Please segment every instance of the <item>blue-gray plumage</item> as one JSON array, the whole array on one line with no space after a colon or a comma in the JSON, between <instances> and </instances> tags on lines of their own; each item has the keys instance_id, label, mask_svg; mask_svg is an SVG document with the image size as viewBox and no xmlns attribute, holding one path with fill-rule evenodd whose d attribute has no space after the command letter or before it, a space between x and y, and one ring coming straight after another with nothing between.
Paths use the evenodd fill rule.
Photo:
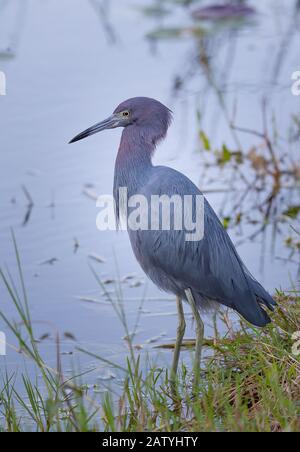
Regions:
<instances>
[{"instance_id":1,"label":"blue-gray plumage","mask_svg":"<svg viewBox=\"0 0 300 452\"><path fill-rule=\"evenodd\" d=\"M265 326L270 320L265 308L274 309L275 301L254 278L244 265L227 233L206 199L204 205L204 238L199 241L185 241L185 230L128 230L131 243L135 256L145 272L155 284L164 290L173 293L181 300L193 299L198 309L206 308L213 304L222 304L235 310L251 323L260 327ZM152 157L158 142L164 138L171 121L171 111L157 100L138 96L121 103L110 117L75 137L71 142L77 141L99 131L109 128L124 127L115 166L114 187L114 195L119 208L118 191L120 187L127 187L129 196L142 193L148 200L153 195L183 196L190 195L194 198L202 193L186 176L168 167L152 165Z\"/></svg>"}]
</instances>

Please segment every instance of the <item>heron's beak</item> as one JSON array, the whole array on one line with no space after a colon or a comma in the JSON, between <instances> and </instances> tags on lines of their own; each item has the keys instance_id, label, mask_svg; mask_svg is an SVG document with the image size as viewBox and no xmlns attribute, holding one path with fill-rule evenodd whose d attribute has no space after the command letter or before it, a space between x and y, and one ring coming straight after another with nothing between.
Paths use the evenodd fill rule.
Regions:
<instances>
[{"instance_id":1,"label":"heron's beak","mask_svg":"<svg viewBox=\"0 0 300 452\"><path fill-rule=\"evenodd\" d=\"M82 132L73 138L69 143L73 143L77 141L81 140L89 136L104 130L106 129L110 129L118 127L120 125L120 118L116 115L114 114L110 116L110 117L95 125Z\"/></svg>"}]
</instances>

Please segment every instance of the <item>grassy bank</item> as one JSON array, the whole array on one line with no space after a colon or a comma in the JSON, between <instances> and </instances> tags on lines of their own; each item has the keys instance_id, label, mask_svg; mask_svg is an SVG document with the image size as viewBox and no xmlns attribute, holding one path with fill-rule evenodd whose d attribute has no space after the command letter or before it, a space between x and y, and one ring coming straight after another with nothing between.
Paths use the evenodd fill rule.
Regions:
<instances>
[{"instance_id":1,"label":"grassy bank","mask_svg":"<svg viewBox=\"0 0 300 452\"><path fill-rule=\"evenodd\" d=\"M18 264L21 290L17 291L17 285L7 273L0 271L0 276L18 313L17 321L12 321L0 310L0 316L14 335L22 353L35 363L41 376L39 383L30 380L27 374L19 375L8 375L2 365L0 388L0 431L93 431L97 430L114 431L286 431L300 431L300 352L295 332L300 331L300 298L297 293L277 293L279 308L273 316L273 323L264 330L253 329L242 320L239 332L228 331L227 335L204 341L208 356L202 366L200 384L193 389L191 372L182 364L176 387L171 390L168 370L149 364L146 371L138 353L129 342L129 353L124 367L118 366L124 377L124 384L118 394L106 392L100 403L90 397L83 384L84 377L65 378L60 359L60 347L57 339L57 365L55 369L50 368L41 356L35 335L18 252L15 245L16 256ZM112 305L126 329L126 318L122 303ZM16 390L16 378L21 378L23 389ZM93 355L93 359L104 360ZM189 342L185 346L194 346ZM107 361L107 365L115 365Z\"/></svg>"}]
</instances>

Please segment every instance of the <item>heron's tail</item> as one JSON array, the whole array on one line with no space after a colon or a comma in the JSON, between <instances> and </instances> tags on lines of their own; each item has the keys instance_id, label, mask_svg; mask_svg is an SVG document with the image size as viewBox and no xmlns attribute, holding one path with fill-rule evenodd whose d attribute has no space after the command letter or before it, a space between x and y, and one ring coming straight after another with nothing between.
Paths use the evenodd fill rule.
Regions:
<instances>
[{"instance_id":1,"label":"heron's tail","mask_svg":"<svg viewBox=\"0 0 300 452\"><path fill-rule=\"evenodd\" d=\"M248 277L248 281L250 288L252 291L252 298L253 294L257 303L245 304L245 310L241 309L241 303L239 306L239 311L245 318L248 321L254 325L260 327L264 326L271 322L270 318L266 311L266 307L273 312L277 304L267 291L263 288L259 282L254 279L250 274Z\"/></svg>"}]
</instances>

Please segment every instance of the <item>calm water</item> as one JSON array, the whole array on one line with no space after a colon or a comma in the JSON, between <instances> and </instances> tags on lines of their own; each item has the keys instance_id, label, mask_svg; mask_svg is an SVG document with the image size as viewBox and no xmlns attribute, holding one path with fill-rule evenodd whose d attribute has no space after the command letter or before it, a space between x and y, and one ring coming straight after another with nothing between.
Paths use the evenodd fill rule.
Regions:
<instances>
[{"instance_id":1,"label":"calm water","mask_svg":"<svg viewBox=\"0 0 300 452\"><path fill-rule=\"evenodd\" d=\"M209 166L210 157L200 151L198 127L205 130L213 148L221 148L224 143L234 150L238 142L228 126L228 117L234 117L238 126L262 131L262 98L268 98L269 118L275 118L283 152L289 154L292 161L297 161L297 146L287 146L284 140L291 125L291 117L300 113L300 98L291 95L291 73L299 69L299 19L293 1L248 2L258 10L256 17L242 24L218 24L210 29L204 43L211 64L209 74L199 62L201 43L192 33L194 25L188 8L178 6L171 14L156 14L158 2L113 1L104 3L108 8L103 18L96 6L102 2L71 0L44 2L33 0L1 0L0 5L0 68L7 76L7 95L0 98L1 132L0 167L0 263L16 275L16 265L11 238L10 227L14 229L20 251L32 313L38 336L49 333L50 337L41 344L48 362L55 363L54 334L72 333L78 341L64 340L62 348L65 353L73 352L76 360L83 359L86 366L92 366L91 360L74 351L77 344L118 361L122 360L126 348L123 328L91 272L91 263L107 288L116 297L114 280L119 280L130 328L134 327L140 303L144 299L135 342L151 349L151 339L162 342L174 337L176 328L175 305L171 296L159 292L144 276L134 259L126 233L100 232L95 228L97 209L92 194L111 194L114 163L121 131L108 131L72 146L67 145L68 140L83 129L108 116L119 102L127 98L139 95L154 97L168 105L174 112L174 121L167 140L159 148L155 160L183 171L201 187L216 210L225 217L242 191L226 192L234 180L239 184L238 174L228 167ZM280 225L280 232L275 235L272 225L263 233L249 239L254 225L247 224L229 231L235 242L243 241L238 250L252 273L272 292L277 286L288 290L297 279L297 264L286 260L289 255L284 242L290 233L289 223ZM299 205L299 194L290 180L280 198L280 203ZM24 368L23 358L9 348L6 359L0 358L1 366L8 365L9 369ZM0 307L9 318L18 318L4 289L0 284ZM261 145L262 140L250 134L236 134L243 149ZM253 213L253 199L263 196L255 191L248 205L249 215ZM250 180L254 175L247 166L240 171ZM104 262L100 263L90 258L91 253L100 255ZM28 192L34 205L28 212ZM165 10L171 10L172 2L165 2ZM185 31L169 36L178 27ZM67 366L70 355L62 355ZM196 111L201 112L201 125L197 118ZM9 343L14 344L14 339L7 333ZM170 355L167 351L162 358L168 361ZM149 40L148 34L162 39ZM270 187L266 186L261 190L267 194ZM0 321L0 330L7 330ZM189 327L187 338L193 334Z\"/></svg>"}]
</instances>

